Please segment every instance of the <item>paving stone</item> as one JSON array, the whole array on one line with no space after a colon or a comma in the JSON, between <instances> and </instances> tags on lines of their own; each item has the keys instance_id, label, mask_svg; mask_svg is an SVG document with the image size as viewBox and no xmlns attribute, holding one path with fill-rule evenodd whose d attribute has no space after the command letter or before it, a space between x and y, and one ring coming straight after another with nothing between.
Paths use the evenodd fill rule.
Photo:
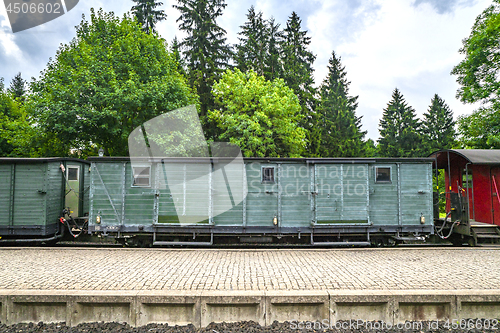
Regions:
<instances>
[{"instance_id":1,"label":"paving stone","mask_svg":"<svg viewBox=\"0 0 500 333\"><path fill-rule=\"evenodd\" d=\"M0 248L0 289L85 290L336 290L464 290L499 289L500 263L500 248L402 248L380 249L312 249L308 250L280 249L196 249L128 249L32 248Z\"/></svg>"}]
</instances>

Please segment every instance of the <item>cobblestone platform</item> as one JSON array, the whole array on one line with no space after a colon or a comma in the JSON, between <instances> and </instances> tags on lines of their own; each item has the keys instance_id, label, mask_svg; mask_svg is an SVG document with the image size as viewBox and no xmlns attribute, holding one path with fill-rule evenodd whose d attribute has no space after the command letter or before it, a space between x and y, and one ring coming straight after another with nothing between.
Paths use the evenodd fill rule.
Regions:
<instances>
[{"instance_id":1,"label":"cobblestone platform","mask_svg":"<svg viewBox=\"0 0 500 333\"><path fill-rule=\"evenodd\" d=\"M137 290L245 291L342 290L479 290L500 289L500 249L490 248L415 248L369 249L264 249L260 250L246 249L191 249L187 250L171 249L19 248L0 248L0 289L9 290Z\"/></svg>"}]
</instances>

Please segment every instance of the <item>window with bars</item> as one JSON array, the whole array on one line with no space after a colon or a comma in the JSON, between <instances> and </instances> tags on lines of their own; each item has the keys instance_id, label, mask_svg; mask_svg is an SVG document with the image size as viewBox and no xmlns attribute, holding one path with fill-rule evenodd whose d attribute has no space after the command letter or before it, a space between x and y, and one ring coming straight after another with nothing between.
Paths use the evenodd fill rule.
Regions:
<instances>
[{"instance_id":1,"label":"window with bars","mask_svg":"<svg viewBox=\"0 0 500 333\"><path fill-rule=\"evenodd\" d=\"M274 173L275 169L274 167L263 167L262 170L262 175L261 179L262 183L275 183Z\"/></svg>"}]
</instances>

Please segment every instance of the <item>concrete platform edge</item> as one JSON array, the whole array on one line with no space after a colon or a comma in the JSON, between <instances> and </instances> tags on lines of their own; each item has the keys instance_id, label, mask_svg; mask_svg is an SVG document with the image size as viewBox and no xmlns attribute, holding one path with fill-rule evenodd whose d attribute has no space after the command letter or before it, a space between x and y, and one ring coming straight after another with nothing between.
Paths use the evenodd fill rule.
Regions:
<instances>
[{"instance_id":1,"label":"concrete platform edge","mask_svg":"<svg viewBox=\"0 0 500 333\"><path fill-rule=\"evenodd\" d=\"M276 321L327 323L331 325L340 320L383 321L393 325L408 320L415 321L478 318L492 319L500 317L500 289L490 290L312 290L290 291L202 291L177 290L155 291L138 291L30 290L14 290L0 289L0 322L10 325L22 322L64 322L71 327L81 323L105 321L125 322L133 326L141 326L151 323L167 323L171 325L183 325L192 324L197 327L204 327L213 322L227 322L247 320L253 320L264 326L269 325Z\"/></svg>"}]
</instances>

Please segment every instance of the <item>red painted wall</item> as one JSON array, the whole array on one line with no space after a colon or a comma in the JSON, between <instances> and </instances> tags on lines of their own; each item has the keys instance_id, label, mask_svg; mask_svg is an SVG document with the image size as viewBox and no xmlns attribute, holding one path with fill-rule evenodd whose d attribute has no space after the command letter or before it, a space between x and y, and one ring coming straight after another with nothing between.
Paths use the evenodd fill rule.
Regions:
<instances>
[{"instance_id":1,"label":"red painted wall","mask_svg":"<svg viewBox=\"0 0 500 333\"><path fill-rule=\"evenodd\" d=\"M493 223L500 226L500 204L499 200L500 196L500 193L497 192L497 190L500 191L500 168L498 167L493 167L492 169L491 167L491 171L492 179L491 177L492 186L491 193L492 191L492 196L493 218ZM495 177L496 189L493 183L493 176Z\"/></svg>"},{"instance_id":2,"label":"red painted wall","mask_svg":"<svg viewBox=\"0 0 500 333\"><path fill-rule=\"evenodd\" d=\"M472 165L473 173L474 199L475 220L479 222L493 223L492 204L492 193L491 189L492 187L490 173L490 166L480 165Z\"/></svg>"}]
</instances>

